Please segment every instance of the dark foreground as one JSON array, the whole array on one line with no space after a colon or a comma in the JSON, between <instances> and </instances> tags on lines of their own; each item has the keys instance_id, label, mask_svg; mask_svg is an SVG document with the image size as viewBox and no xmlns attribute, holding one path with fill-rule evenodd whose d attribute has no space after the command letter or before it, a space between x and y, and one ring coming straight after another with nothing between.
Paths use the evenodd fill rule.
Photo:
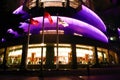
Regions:
<instances>
[{"instance_id":1,"label":"dark foreground","mask_svg":"<svg viewBox=\"0 0 120 80\"><path fill-rule=\"evenodd\" d=\"M28 71L18 71L20 70L16 71L12 70L13 71L9 70L11 71L7 70L9 71L0 71L0 80L120 80L120 67L115 67L117 68L98 68L82 69L84 68L77 70L48 70L38 71L40 70L36 71L37 70L33 71L35 70L30 71L26 70Z\"/></svg>"},{"instance_id":2,"label":"dark foreground","mask_svg":"<svg viewBox=\"0 0 120 80\"><path fill-rule=\"evenodd\" d=\"M90 76L64 76L66 77L63 76L59 77L61 76L57 77L42 77L44 78L38 77L32 77L18 76L11 76L13 77L7 76L2 76L1 75L0 80L120 80L120 74L116 75L100 75L96 76L98 75Z\"/></svg>"}]
</instances>

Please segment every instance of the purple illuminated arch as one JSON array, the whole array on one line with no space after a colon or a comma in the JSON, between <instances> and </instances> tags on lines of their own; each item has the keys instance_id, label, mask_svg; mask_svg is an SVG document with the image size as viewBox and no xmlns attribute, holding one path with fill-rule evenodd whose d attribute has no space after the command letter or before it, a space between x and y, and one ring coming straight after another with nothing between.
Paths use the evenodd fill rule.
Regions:
<instances>
[{"instance_id":1,"label":"purple illuminated arch","mask_svg":"<svg viewBox=\"0 0 120 80\"><path fill-rule=\"evenodd\" d=\"M108 40L105 34L101 31L95 27L89 24L79 20L71 18L65 17L60 17L59 15L59 17L70 25L67 27L66 28L68 28L72 30L73 30L74 33L81 34L86 37L92 38L100 41L107 42L108 42ZM56 25L57 17L56 16L52 16L53 22L55 23L51 24L49 23L48 19L45 19L45 23L44 21L45 25L44 23L45 27L44 25L45 30L56 30ZM42 25L43 17L35 17L34 19L39 21L40 22L38 26L32 25L31 26L31 33L40 33L36 31L40 31L42 27ZM22 25L20 27L24 29L26 32L27 30L28 24L26 23L22 23ZM64 28L62 25L59 25L59 29L60 29L64 30L65 26Z\"/></svg>"},{"instance_id":2,"label":"purple illuminated arch","mask_svg":"<svg viewBox=\"0 0 120 80\"><path fill-rule=\"evenodd\" d=\"M118 31L120 37L120 28L118 28Z\"/></svg>"},{"instance_id":3,"label":"purple illuminated arch","mask_svg":"<svg viewBox=\"0 0 120 80\"><path fill-rule=\"evenodd\" d=\"M104 23L97 14L88 8L86 6L82 5L82 9L76 13L73 17L80 20L90 24L104 32L106 31L106 27ZM29 17L28 13L24 10L24 6L22 5L16 9L13 13L14 14L23 14L22 18L23 17L24 18L28 18Z\"/></svg>"},{"instance_id":4,"label":"purple illuminated arch","mask_svg":"<svg viewBox=\"0 0 120 80\"><path fill-rule=\"evenodd\" d=\"M104 23L98 15L94 12L88 8L86 6L82 5L82 9L77 12L74 16L74 18L78 19L90 24L104 32L106 32L106 27Z\"/></svg>"},{"instance_id":5,"label":"purple illuminated arch","mask_svg":"<svg viewBox=\"0 0 120 80\"><path fill-rule=\"evenodd\" d=\"M74 17L76 18L80 20L78 20L66 17L60 17L70 25L66 28L72 29L70 30L73 30L74 33L82 34L84 36L95 39L105 42L108 42L108 40L106 36L103 32L107 31L106 30L106 28L103 22L93 11L86 7L87 6L82 5L82 10L81 10L77 13L76 14ZM43 18L41 17L35 17L37 18L33 18L39 21L41 23L37 26L33 25L31 25L31 33L39 33L40 29L41 31L42 26L42 22ZM56 17L54 16L52 16L54 23L51 25L50 25L48 20L45 20L45 30L56 30ZM25 10L24 12L23 6L21 6L12 13L14 14L23 14L23 18L26 18L24 17L29 16L27 12ZM27 23L20 23L23 24L19 27L22 27L27 33L27 29L28 25ZM65 30L63 26L59 25L59 28L63 30Z\"/></svg>"},{"instance_id":6,"label":"purple illuminated arch","mask_svg":"<svg viewBox=\"0 0 120 80\"><path fill-rule=\"evenodd\" d=\"M23 5L21 5L21 6L17 8L17 9L13 11L13 14L22 14L22 18L26 19L29 18L29 15L25 10Z\"/></svg>"}]
</instances>

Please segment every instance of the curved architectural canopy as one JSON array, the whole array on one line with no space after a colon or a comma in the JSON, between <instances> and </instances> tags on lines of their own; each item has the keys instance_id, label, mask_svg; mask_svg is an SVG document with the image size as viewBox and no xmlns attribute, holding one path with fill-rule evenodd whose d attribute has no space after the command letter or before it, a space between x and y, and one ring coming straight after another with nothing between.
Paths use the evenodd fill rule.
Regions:
<instances>
[{"instance_id":1,"label":"curved architectural canopy","mask_svg":"<svg viewBox=\"0 0 120 80\"><path fill-rule=\"evenodd\" d=\"M59 29L64 30L66 29L64 28L68 28L72 30L72 32L82 35L86 37L87 37L98 40L104 42L108 42L108 40L105 34L101 31L95 27L89 24L79 20L71 18L65 17L58 16L60 17L58 18L60 18L66 22L66 23L70 25L66 27L65 27L61 25L57 25L59 26ZM44 26L45 30L56 30L56 25L57 27L56 23L57 21L57 17L56 16L52 16L53 22L55 23L51 24L49 23L48 19L45 19L44 22ZM43 17L35 17L34 19L39 21L40 22L37 26L35 25L31 25L31 31L30 29L31 33L39 33L42 28L42 25ZM19 27L24 28L25 31L27 31L28 24L26 23L20 23L23 24Z\"/></svg>"},{"instance_id":2,"label":"curved architectural canopy","mask_svg":"<svg viewBox=\"0 0 120 80\"><path fill-rule=\"evenodd\" d=\"M61 17L59 16L60 18L66 22L69 26L65 27L61 25L59 25L59 29L62 30L66 30L66 28L70 29L73 33L76 33L84 36L87 37L91 38L105 42L108 42L108 40L106 36L103 32L106 32L106 27L102 20L101 21L100 17L91 10L85 6L83 5L82 4L82 9L75 14L74 17L76 19L65 17ZM42 30L43 17L35 17L34 19L39 21L40 22L37 26L33 25L31 25L31 30L30 30L32 34L35 33L40 33L40 30ZM56 16L52 16L53 20L54 23L52 24L50 24L48 20L45 19L44 26L45 30L56 30L57 17ZM21 6L12 13L14 14L25 14L21 17L26 17L28 14L23 10L23 6ZM27 33L28 28L26 27L28 27L28 23L24 23L26 22L20 24L23 24L19 27L22 27Z\"/></svg>"},{"instance_id":3,"label":"curved architectural canopy","mask_svg":"<svg viewBox=\"0 0 120 80\"><path fill-rule=\"evenodd\" d=\"M118 31L120 37L120 28L118 28Z\"/></svg>"},{"instance_id":4,"label":"curved architectural canopy","mask_svg":"<svg viewBox=\"0 0 120 80\"><path fill-rule=\"evenodd\" d=\"M104 32L106 32L106 27L104 23L98 15L88 8L86 6L82 5L82 9L79 10L74 16L75 18L81 20L94 26Z\"/></svg>"}]
</instances>

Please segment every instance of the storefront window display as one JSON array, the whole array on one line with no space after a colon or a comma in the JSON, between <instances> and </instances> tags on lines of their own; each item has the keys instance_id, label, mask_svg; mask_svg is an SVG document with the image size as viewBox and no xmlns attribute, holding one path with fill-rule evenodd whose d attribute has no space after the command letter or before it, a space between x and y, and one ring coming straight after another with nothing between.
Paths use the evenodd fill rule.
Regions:
<instances>
[{"instance_id":1,"label":"storefront window display","mask_svg":"<svg viewBox=\"0 0 120 80\"><path fill-rule=\"evenodd\" d=\"M97 48L98 58L100 64L108 64L108 50L106 49L101 48Z\"/></svg>"},{"instance_id":2,"label":"storefront window display","mask_svg":"<svg viewBox=\"0 0 120 80\"><path fill-rule=\"evenodd\" d=\"M3 62L4 54L4 49L0 49L0 64L4 63Z\"/></svg>"},{"instance_id":3,"label":"storefront window display","mask_svg":"<svg viewBox=\"0 0 120 80\"><path fill-rule=\"evenodd\" d=\"M60 44L58 50L58 58L59 64L69 64L71 61L71 55L70 57L71 53L71 49L70 45L64 44ZM54 48L55 55L55 59L54 64L56 64L57 59L56 61L57 57L57 47Z\"/></svg>"},{"instance_id":4,"label":"storefront window display","mask_svg":"<svg viewBox=\"0 0 120 80\"><path fill-rule=\"evenodd\" d=\"M92 64L93 62L94 57L93 56L93 47L89 46L80 45L76 45L76 49L77 63L80 64Z\"/></svg>"},{"instance_id":5,"label":"storefront window display","mask_svg":"<svg viewBox=\"0 0 120 80\"><path fill-rule=\"evenodd\" d=\"M110 64L114 64L118 63L118 58L116 53L110 50L109 53L109 60Z\"/></svg>"},{"instance_id":6,"label":"storefront window display","mask_svg":"<svg viewBox=\"0 0 120 80\"><path fill-rule=\"evenodd\" d=\"M40 44L31 44L33 45L29 45L28 53L27 58L27 64L31 65L40 64L41 62L41 54L42 46L41 48ZM45 64L46 56L46 49L47 48L43 47L43 64Z\"/></svg>"},{"instance_id":7,"label":"storefront window display","mask_svg":"<svg viewBox=\"0 0 120 80\"><path fill-rule=\"evenodd\" d=\"M14 47L10 47L9 46L8 51L7 60L8 58L7 63L9 65L17 65L21 63L22 50L22 46L12 46ZM39 43L38 45L32 44L34 45L29 45L29 47L27 57L27 64L39 64L41 61L41 48ZM45 64L45 58L46 54L45 56L46 48L43 48L43 64ZM1 58L2 60L2 55Z\"/></svg>"},{"instance_id":8,"label":"storefront window display","mask_svg":"<svg viewBox=\"0 0 120 80\"><path fill-rule=\"evenodd\" d=\"M11 46L13 47L9 47L8 50L8 55L5 57L8 57L7 60L8 58L7 63L9 65L19 65L21 62L22 50L22 46Z\"/></svg>"}]
</instances>

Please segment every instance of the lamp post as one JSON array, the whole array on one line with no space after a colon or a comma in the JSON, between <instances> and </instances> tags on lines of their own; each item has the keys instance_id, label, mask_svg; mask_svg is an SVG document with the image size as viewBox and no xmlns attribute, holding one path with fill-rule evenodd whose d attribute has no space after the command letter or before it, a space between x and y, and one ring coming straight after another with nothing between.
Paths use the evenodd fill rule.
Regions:
<instances>
[{"instance_id":1,"label":"lamp post","mask_svg":"<svg viewBox=\"0 0 120 80\"><path fill-rule=\"evenodd\" d=\"M27 66L27 58L29 47L30 35L30 27L31 23L30 25L31 19L32 18L30 18L28 26L27 39L26 51L26 55L25 64L25 70Z\"/></svg>"},{"instance_id":2,"label":"lamp post","mask_svg":"<svg viewBox=\"0 0 120 80\"><path fill-rule=\"evenodd\" d=\"M22 63L26 66L24 67L26 70L27 58L29 47L30 35L30 31L31 23L33 25L37 25L39 22L36 20L32 19L31 15L30 18L30 20L28 22L28 27L27 38L26 47L26 51L24 55L23 54L24 59L24 63Z\"/></svg>"},{"instance_id":3,"label":"lamp post","mask_svg":"<svg viewBox=\"0 0 120 80\"><path fill-rule=\"evenodd\" d=\"M43 76L43 53L44 41L44 15L43 13L43 17L42 28L42 35L41 48L41 59L40 66L41 64L40 69L40 76L42 80L44 79Z\"/></svg>"},{"instance_id":4,"label":"lamp post","mask_svg":"<svg viewBox=\"0 0 120 80\"><path fill-rule=\"evenodd\" d=\"M57 43L56 48L57 57L56 68L58 71L59 67L59 53L58 55L59 51L59 34L58 29L59 31L58 20L58 12L57 14L57 18L56 27L56 31L57 35L56 42Z\"/></svg>"},{"instance_id":5,"label":"lamp post","mask_svg":"<svg viewBox=\"0 0 120 80\"><path fill-rule=\"evenodd\" d=\"M28 25L28 29L27 27L28 30L26 40L26 42L23 46L23 51L21 63L21 68L20 66L21 70L23 70L25 69L26 71L27 65L27 57L29 45L30 35L30 25L31 25L29 20Z\"/></svg>"},{"instance_id":6,"label":"lamp post","mask_svg":"<svg viewBox=\"0 0 120 80\"><path fill-rule=\"evenodd\" d=\"M42 40L41 47L42 45L41 50L41 68L42 70L43 60L43 53L44 41L44 16L43 16L42 29Z\"/></svg>"}]
</instances>

